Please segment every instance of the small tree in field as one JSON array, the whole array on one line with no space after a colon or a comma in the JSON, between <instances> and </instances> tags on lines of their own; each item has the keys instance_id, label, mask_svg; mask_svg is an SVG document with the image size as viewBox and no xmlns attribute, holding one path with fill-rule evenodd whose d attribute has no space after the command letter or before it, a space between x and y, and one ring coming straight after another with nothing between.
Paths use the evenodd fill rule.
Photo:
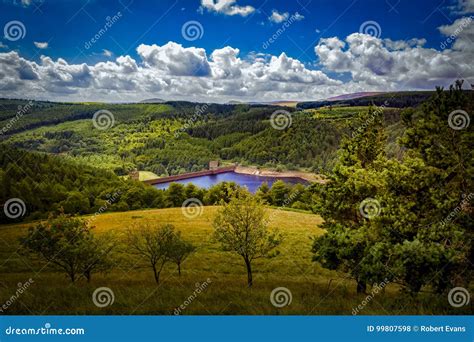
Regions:
<instances>
[{"instance_id":1,"label":"small tree in field","mask_svg":"<svg viewBox=\"0 0 474 342\"><path fill-rule=\"evenodd\" d=\"M89 281L93 271L105 271L111 268L112 264L109 259L111 250L113 249L111 240L105 246L102 239L98 239L92 234L91 229L88 223L78 218L70 217L62 214L55 218L51 218L30 229L26 237L21 239L22 246L29 252L37 254L41 259L63 271L67 274L72 282L75 282L79 276L84 275Z\"/></svg>"},{"instance_id":2,"label":"small tree in field","mask_svg":"<svg viewBox=\"0 0 474 342\"><path fill-rule=\"evenodd\" d=\"M97 237L90 235L89 238L84 241L84 247L82 255L81 270L83 276L90 282L92 277L92 274L96 272L106 272L112 268L113 264L111 255L117 246L117 242L111 234L104 234Z\"/></svg>"},{"instance_id":3,"label":"small tree in field","mask_svg":"<svg viewBox=\"0 0 474 342\"><path fill-rule=\"evenodd\" d=\"M147 223L137 226L132 229L128 230L127 234L128 244L130 248L129 252L147 261L148 266L152 268L156 283L159 284L160 275L166 263L170 261L169 256L176 240L175 230L173 225L167 224L160 227L153 226L150 224Z\"/></svg>"},{"instance_id":4,"label":"small tree in field","mask_svg":"<svg viewBox=\"0 0 474 342\"><path fill-rule=\"evenodd\" d=\"M248 281L248 286L251 287L253 283L252 272L252 262L256 259L270 256L270 253L281 243L281 235L277 232L270 232L267 228L267 224L265 214L265 209L260 200L245 190L240 189L235 192L233 198L218 211L213 223L214 229L214 238L221 243L223 250L233 252L241 256L244 260L247 271Z\"/></svg>"},{"instance_id":5,"label":"small tree in field","mask_svg":"<svg viewBox=\"0 0 474 342\"><path fill-rule=\"evenodd\" d=\"M168 254L168 258L177 265L178 269L178 275L181 276L181 265L188 256L193 253L196 249L194 245L182 239L179 232L175 235L175 240L171 249Z\"/></svg>"}]
</instances>

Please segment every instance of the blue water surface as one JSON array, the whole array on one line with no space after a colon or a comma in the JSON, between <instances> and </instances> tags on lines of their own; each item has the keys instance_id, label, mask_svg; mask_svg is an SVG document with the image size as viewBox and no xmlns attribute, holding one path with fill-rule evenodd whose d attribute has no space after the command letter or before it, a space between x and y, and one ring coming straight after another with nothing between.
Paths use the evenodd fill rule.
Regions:
<instances>
[{"instance_id":1,"label":"blue water surface","mask_svg":"<svg viewBox=\"0 0 474 342\"><path fill-rule=\"evenodd\" d=\"M186 185L187 184L192 183L197 186L203 188L209 188L214 185L224 181L229 182L234 182L241 186L245 186L250 192L255 193L262 183L266 182L270 186L278 180L282 180L287 183L294 184L300 183L307 184L305 180L298 178L277 177L254 175L238 173L231 171L219 174L202 176L174 181L172 182ZM159 189L167 189L171 183L171 182L153 185Z\"/></svg>"}]
</instances>

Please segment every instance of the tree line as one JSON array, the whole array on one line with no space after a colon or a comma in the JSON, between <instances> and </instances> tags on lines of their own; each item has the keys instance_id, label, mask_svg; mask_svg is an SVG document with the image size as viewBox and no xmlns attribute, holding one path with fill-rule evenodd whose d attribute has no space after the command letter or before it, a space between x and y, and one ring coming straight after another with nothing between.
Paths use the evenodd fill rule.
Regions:
<instances>
[{"instance_id":1,"label":"tree line","mask_svg":"<svg viewBox=\"0 0 474 342\"><path fill-rule=\"evenodd\" d=\"M19 198L25 203L26 209L25 216L14 219L7 217L4 211L0 211L0 223L11 223L27 218L31 220L45 218L51 213L61 213L79 215L92 214L105 211L123 211L150 208L159 208L180 207L187 198L196 198L206 205L218 204L222 199L228 202L230 193L239 186L232 182L224 182L207 189L197 187L192 184L185 185L174 183L166 190L159 190L143 183L118 177L113 172L88 166L57 156L20 150L7 145L2 145L0 152L0 203L5 204L10 198ZM309 210L311 206L311 188L300 184L294 186L281 182L277 182L270 188L264 183L259 192L269 205L281 205L285 196L296 193L292 202L286 204L296 208ZM15 156L22 156L13 162Z\"/></svg>"},{"instance_id":2,"label":"tree line","mask_svg":"<svg viewBox=\"0 0 474 342\"><path fill-rule=\"evenodd\" d=\"M149 268L157 285L160 283L160 276L166 264L172 263L177 266L178 276L181 276L182 263L198 248L182 237L172 224L161 224L145 220L125 228L121 237L117 232L98 234L93 233L93 227L89 221L61 213L30 228L26 236L20 239L24 254L36 257L45 264L68 276L73 283L82 278L90 282L94 273L106 273L112 270L119 261L117 254L127 255L133 258L132 263L135 268ZM282 240L282 235L276 230L271 232L268 228L268 221L263 200L244 189L238 188L233 191L230 202L226 203L222 200L222 205L213 221L214 232L213 239L220 244L222 250L235 253L241 256L247 271L247 284L250 288L253 284L252 264L256 259L275 256L275 250Z\"/></svg>"}]
</instances>

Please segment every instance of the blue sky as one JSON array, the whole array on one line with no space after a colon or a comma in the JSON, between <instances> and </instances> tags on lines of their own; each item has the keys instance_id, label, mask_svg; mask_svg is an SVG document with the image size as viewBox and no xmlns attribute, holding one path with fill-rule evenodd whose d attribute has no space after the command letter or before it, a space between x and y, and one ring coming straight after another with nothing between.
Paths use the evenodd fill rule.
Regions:
<instances>
[{"instance_id":1,"label":"blue sky","mask_svg":"<svg viewBox=\"0 0 474 342\"><path fill-rule=\"evenodd\" d=\"M450 12L450 2L431 0L402 0L397 4L398 0L392 0L392 8L389 1L379 0L355 0L239 1L239 5L250 5L256 8L255 12L245 17L239 15L229 16L206 11L202 15L198 12L200 1L176 1L172 0L158 1L129 0L113 1L48 0L27 6L13 5L14 1L3 1L0 17L4 23L13 20L21 20L27 26L27 37L15 44L9 44L31 58L38 54L33 43L35 41L49 41L48 55L55 58L62 57L79 61L85 61L85 56L78 56L77 47L83 50L83 43L91 38L104 25L107 16L111 16L121 11L124 18L112 28L109 35L100 40L89 54L100 53L104 48L118 55L125 53L133 53L138 43L156 44L161 45L173 40L187 46L195 45L185 40L181 34L181 25L189 20L197 20L203 25L204 33L198 45L209 51L228 45L239 48L245 54L252 51L262 52L262 43L273 34L278 25L267 20L273 10L292 14L297 12L306 18L291 27L291 30L268 49L268 53L277 54L284 52L291 56L310 63L316 59L310 48L321 38L334 36L343 37L357 31L363 22L371 20L378 22L382 30L382 37L400 40L415 38L427 38L427 46L438 47L441 35L437 27L453 22L459 16ZM168 13L157 24L156 22L164 13Z\"/></svg>"},{"instance_id":2,"label":"blue sky","mask_svg":"<svg viewBox=\"0 0 474 342\"><path fill-rule=\"evenodd\" d=\"M328 0L262 1L240 0L149 1L131 0L110 1L50 0L0 0L0 23L4 29L13 21L22 23L25 31L22 39L1 39L0 53L17 52L20 64L29 63L34 74L25 88L41 89L47 97L58 98L88 96L84 84L95 83L99 70L92 76L93 80L79 79L77 84L68 82L65 94L56 94L53 88L39 85L45 64L41 56L50 57L53 62L63 58L71 68L83 64L92 67L101 62L114 61L121 56L128 56L141 68L160 70L164 83L137 90L147 95L178 97L183 90L178 86L171 90L173 81L183 81L182 77L196 77L195 87L205 79L223 91L209 95L209 91L203 91L203 97L228 99L239 98L251 100L253 85L243 78L239 90L232 94L225 83L217 81L216 75L223 67L212 63L211 52L228 47L238 50L238 59L250 63L241 67L253 74L260 60L255 61L258 55L269 65L264 72L274 74L266 79L279 82L277 89L265 91L261 85L255 89L262 92L261 98L272 99L279 93L291 99L306 99L331 95L323 92L310 92L300 84L340 88L340 92L380 90L384 83L382 77L390 74L385 81L391 90L398 88L405 89L431 88L437 83L448 83L458 75L468 79L473 75L468 65L463 69L438 72L433 70L425 85L420 78L401 83L392 73L407 69L399 62L403 58L392 45L417 39L403 51L416 60L420 58L445 59L443 53L451 52L448 63L455 65L469 57L470 49L461 49L472 37L472 23L460 21L470 19L474 5L472 0ZM200 72L176 71L176 66L162 68L161 54L158 50L170 41L179 45L170 47L164 55L183 57L197 53L186 49L204 49L210 66L188 59L182 63L198 64ZM345 38L356 33L365 33L385 45L369 57L355 52L358 45L369 51L370 42ZM199 32L198 39L188 39L183 33L183 26L191 20ZM371 58L371 62L381 66L364 73L355 69L364 58ZM460 26L463 31L455 36L460 42L455 49L456 42L445 43L446 38ZM91 39L104 29L108 18L115 17L114 23L91 44ZM13 85L0 90L0 95L21 94ZM105 86L103 100L121 100L116 97L130 96L131 90L123 95L109 96ZM138 53L137 49L141 44L150 47L156 45L156 51ZM278 58L283 52L290 60L280 58L278 64L270 65L271 56ZM301 75L309 71L306 78L285 74L286 67ZM23 84L28 81L19 70L19 82ZM287 26L281 34L276 33L286 22ZM344 47L333 41L324 41L335 37ZM18 58L12 55L4 57L4 61ZM235 72L223 71L227 78ZM125 88L133 86L129 77ZM420 49L418 54L413 51L415 46ZM310 71L318 71L325 75L315 74ZM348 51L349 46L353 46L355 51ZM140 77L150 78L141 72ZM303 73L298 62L304 66ZM109 88L109 93L118 91ZM434 49L441 54L431 53ZM281 82L288 82L286 88ZM369 31L361 32L368 26ZM322 80L326 75L330 80Z\"/></svg>"}]
</instances>

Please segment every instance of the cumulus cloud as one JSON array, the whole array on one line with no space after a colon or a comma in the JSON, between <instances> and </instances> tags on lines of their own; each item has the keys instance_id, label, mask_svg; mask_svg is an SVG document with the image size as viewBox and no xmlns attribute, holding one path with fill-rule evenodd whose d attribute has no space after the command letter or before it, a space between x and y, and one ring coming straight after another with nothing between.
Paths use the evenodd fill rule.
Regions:
<instances>
[{"instance_id":1,"label":"cumulus cloud","mask_svg":"<svg viewBox=\"0 0 474 342\"><path fill-rule=\"evenodd\" d=\"M170 42L162 46L141 44L137 49L139 62L130 56L121 56L112 61L100 62L93 65L81 64L70 64L62 58L56 60L42 55L39 62L31 61L22 57L16 52L0 53L0 96L15 97L38 97L54 100L83 100L134 101L153 96L159 96L169 99L179 99L204 102L208 101L223 102L236 98L244 100L311 99L318 98L342 85L342 82L330 78L323 71L307 69L302 62L283 53L278 56L251 54L241 58L239 49L228 46L212 51L209 56L204 49L195 47L186 48L174 42Z\"/></svg>"},{"instance_id":2,"label":"cumulus cloud","mask_svg":"<svg viewBox=\"0 0 474 342\"><path fill-rule=\"evenodd\" d=\"M278 23L284 22L290 18L289 12L286 12L280 13L276 10L272 10L272 15L268 18L271 22ZM295 21L299 21L303 19L305 17L297 12L292 15L291 14L291 18Z\"/></svg>"},{"instance_id":3,"label":"cumulus cloud","mask_svg":"<svg viewBox=\"0 0 474 342\"><path fill-rule=\"evenodd\" d=\"M201 47L185 47L172 41L162 45L140 44L136 50L138 59L128 55L95 64L71 64L64 59L41 56L39 61L28 60L15 51L0 53L0 97L14 97L75 101L138 101L148 97L205 102L225 102L231 100L255 101L290 100L314 100L351 92L414 89L432 89L438 85L447 86L460 77L474 83L474 71L470 63L474 57L474 50L467 44L473 32L466 27L462 32L456 31L457 23L439 28L440 32L447 37L456 33L456 40L445 49L426 48L425 39L412 39L404 41L383 39L356 32L343 39L336 37L322 38L315 47L316 63L307 64L284 53L272 55L255 52L242 56L239 49L228 46L208 52ZM343 74L344 83L338 79Z\"/></svg>"},{"instance_id":4,"label":"cumulus cloud","mask_svg":"<svg viewBox=\"0 0 474 342\"><path fill-rule=\"evenodd\" d=\"M201 9L206 9L209 11L231 16L236 15L246 16L254 12L255 8L249 5L245 6L240 6L236 4L236 0L201 0Z\"/></svg>"},{"instance_id":5,"label":"cumulus cloud","mask_svg":"<svg viewBox=\"0 0 474 342\"><path fill-rule=\"evenodd\" d=\"M473 79L474 75L474 70L471 65L471 61L474 56L472 52L455 49L447 49L443 51L423 47L426 41L418 39L407 41L400 41L384 40L365 34L355 33L350 35L343 41L336 37L321 39L315 48L320 63L326 70L341 73L349 73L352 77L352 81L371 86L375 89L428 89L438 85L446 85L453 82L457 78Z\"/></svg>"},{"instance_id":6,"label":"cumulus cloud","mask_svg":"<svg viewBox=\"0 0 474 342\"><path fill-rule=\"evenodd\" d=\"M162 46L141 44L136 50L144 62L148 67L158 69L164 71L167 75L182 76L208 76L211 72L205 49L192 47L188 48L183 48L182 45L173 42L169 42Z\"/></svg>"},{"instance_id":7,"label":"cumulus cloud","mask_svg":"<svg viewBox=\"0 0 474 342\"><path fill-rule=\"evenodd\" d=\"M458 0L458 8L460 13L465 14L474 13L474 0Z\"/></svg>"},{"instance_id":8,"label":"cumulus cloud","mask_svg":"<svg viewBox=\"0 0 474 342\"><path fill-rule=\"evenodd\" d=\"M269 20L275 23L280 23L288 19L289 18L289 14L288 12L280 13L276 10L274 10L273 9L272 14L269 18Z\"/></svg>"},{"instance_id":9,"label":"cumulus cloud","mask_svg":"<svg viewBox=\"0 0 474 342\"><path fill-rule=\"evenodd\" d=\"M34 42L34 44L37 48L41 49L45 49L48 48L49 45L48 42Z\"/></svg>"},{"instance_id":10,"label":"cumulus cloud","mask_svg":"<svg viewBox=\"0 0 474 342\"><path fill-rule=\"evenodd\" d=\"M467 50L474 51L474 17L472 16L457 19L450 25L446 25L439 27L440 32L448 38L439 45L443 49L449 47L455 50Z\"/></svg>"}]
</instances>

